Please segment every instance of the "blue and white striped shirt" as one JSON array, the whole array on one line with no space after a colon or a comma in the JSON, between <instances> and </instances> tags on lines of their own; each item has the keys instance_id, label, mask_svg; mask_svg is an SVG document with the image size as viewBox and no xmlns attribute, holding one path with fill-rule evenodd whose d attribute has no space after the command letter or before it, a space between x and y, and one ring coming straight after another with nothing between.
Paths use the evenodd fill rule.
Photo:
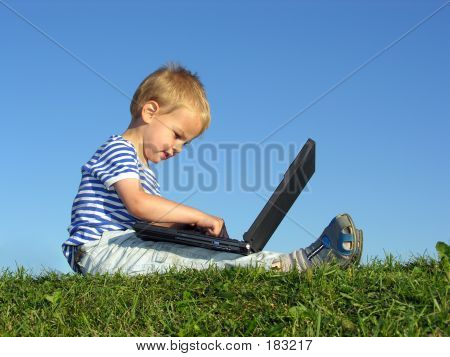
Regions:
<instances>
[{"instance_id":1,"label":"blue and white striped shirt","mask_svg":"<svg viewBox=\"0 0 450 357\"><path fill-rule=\"evenodd\" d=\"M99 239L104 231L125 230L131 228L137 219L128 212L115 190L113 184L123 179L130 178L140 179L141 184L145 192L160 196L160 187L152 170L141 163L138 158L136 150L132 144L119 135L113 135L100 147L92 157L81 169L81 182L72 207L71 225L67 228L70 236L62 245L63 252L73 270L78 272L78 268L75 262L75 255L79 246L91 241Z\"/></svg>"}]
</instances>

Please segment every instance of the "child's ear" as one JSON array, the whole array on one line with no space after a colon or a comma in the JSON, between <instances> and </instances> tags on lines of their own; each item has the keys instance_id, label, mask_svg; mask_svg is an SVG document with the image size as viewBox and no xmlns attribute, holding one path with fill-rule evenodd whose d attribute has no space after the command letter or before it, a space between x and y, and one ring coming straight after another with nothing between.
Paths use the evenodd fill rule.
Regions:
<instances>
[{"instance_id":1,"label":"child's ear","mask_svg":"<svg viewBox=\"0 0 450 357\"><path fill-rule=\"evenodd\" d=\"M153 100L146 102L142 109L142 114L141 112L142 117L146 122L151 119L152 119L155 114L159 111L159 104L155 101Z\"/></svg>"}]
</instances>

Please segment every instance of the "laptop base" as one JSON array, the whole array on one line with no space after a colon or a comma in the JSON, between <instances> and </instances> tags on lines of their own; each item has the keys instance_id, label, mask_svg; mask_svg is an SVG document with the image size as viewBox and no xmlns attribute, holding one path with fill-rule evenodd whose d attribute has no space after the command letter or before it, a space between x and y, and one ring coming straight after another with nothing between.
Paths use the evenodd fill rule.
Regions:
<instances>
[{"instance_id":1,"label":"laptop base","mask_svg":"<svg viewBox=\"0 0 450 357\"><path fill-rule=\"evenodd\" d=\"M181 244L215 250L243 255L248 255L254 253L251 249L250 244L244 241L210 236L203 234L187 230L181 230L155 226L145 222L138 222L133 227L138 237L144 240L148 240L160 242L165 242Z\"/></svg>"}]
</instances>

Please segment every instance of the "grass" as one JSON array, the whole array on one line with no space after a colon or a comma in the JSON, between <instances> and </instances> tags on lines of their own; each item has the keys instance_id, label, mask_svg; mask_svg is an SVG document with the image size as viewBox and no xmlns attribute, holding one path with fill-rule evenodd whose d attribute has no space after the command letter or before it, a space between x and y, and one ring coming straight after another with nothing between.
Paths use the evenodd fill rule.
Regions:
<instances>
[{"instance_id":1,"label":"grass","mask_svg":"<svg viewBox=\"0 0 450 357\"><path fill-rule=\"evenodd\" d=\"M324 266L302 274L270 272L248 268L172 271L168 273L134 277L128 277L117 274L83 277L72 274L60 275L51 272L38 277L28 274L22 267L15 272L5 271L0 272L0 336L449 336L449 280L448 261L420 257L403 264L389 256L383 261L375 260L366 265L343 270L333 265Z\"/></svg>"},{"instance_id":2,"label":"grass","mask_svg":"<svg viewBox=\"0 0 450 357\"><path fill-rule=\"evenodd\" d=\"M259 269L245 268L172 271L168 273L134 277L119 275L101 275L84 277L72 274L61 275L50 273L35 277L20 268L15 272L7 271L0 272L0 336L449 336L450 313L448 300L450 271L447 256L442 256L440 261L425 257L419 257L406 263L397 262L391 255L385 261L375 260L366 265L343 270L336 266L328 265L300 274L292 273L267 272Z\"/></svg>"}]
</instances>

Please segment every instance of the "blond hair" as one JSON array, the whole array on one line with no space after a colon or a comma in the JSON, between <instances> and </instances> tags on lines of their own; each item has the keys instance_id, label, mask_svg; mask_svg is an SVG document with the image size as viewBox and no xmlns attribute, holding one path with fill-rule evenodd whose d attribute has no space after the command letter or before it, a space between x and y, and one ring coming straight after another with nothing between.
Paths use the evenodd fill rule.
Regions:
<instances>
[{"instance_id":1,"label":"blond hair","mask_svg":"<svg viewBox=\"0 0 450 357\"><path fill-rule=\"evenodd\" d=\"M202 122L202 132L207 129L210 123L210 109L204 88L197 74L190 71L178 64L174 63L169 63L159 68L144 79L138 87L134 94L130 107L132 120L136 120L141 117L141 112L143 107L148 101L153 100L157 102L160 106L162 113L166 114L170 113L179 108L184 107L199 114Z\"/></svg>"}]
</instances>

